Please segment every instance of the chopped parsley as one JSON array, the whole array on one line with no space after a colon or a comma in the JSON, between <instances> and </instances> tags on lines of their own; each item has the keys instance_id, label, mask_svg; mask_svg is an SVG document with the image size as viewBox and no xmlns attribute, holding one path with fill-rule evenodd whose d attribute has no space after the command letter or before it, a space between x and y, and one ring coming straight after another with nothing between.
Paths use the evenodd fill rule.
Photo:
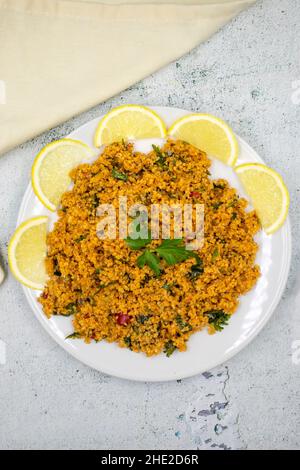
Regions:
<instances>
[{"instance_id":1,"label":"chopped parsley","mask_svg":"<svg viewBox=\"0 0 300 470\"><path fill-rule=\"evenodd\" d=\"M147 265L152 269L157 276L159 276L161 272L159 262L159 258L154 253L147 249L145 249L145 250L137 259L137 266L141 268Z\"/></svg>"},{"instance_id":2,"label":"chopped parsley","mask_svg":"<svg viewBox=\"0 0 300 470\"><path fill-rule=\"evenodd\" d=\"M163 285L162 288L168 291L169 290L172 288L172 284L167 284L167 283Z\"/></svg>"},{"instance_id":3,"label":"chopped parsley","mask_svg":"<svg viewBox=\"0 0 300 470\"><path fill-rule=\"evenodd\" d=\"M202 259L199 258L198 262L192 266L189 273L188 274L188 278L191 280L193 280L199 277L204 271L203 263Z\"/></svg>"},{"instance_id":4,"label":"chopped parsley","mask_svg":"<svg viewBox=\"0 0 300 470\"><path fill-rule=\"evenodd\" d=\"M184 330L191 331L192 327L189 323L185 322L182 318L181 315L178 314L175 318L175 320L177 324L180 329L180 330Z\"/></svg>"},{"instance_id":5,"label":"chopped parsley","mask_svg":"<svg viewBox=\"0 0 300 470\"><path fill-rule=\"evenodd\" d=\"M75 240L76 243L80 243L82 241L87 238L87 235L79 235L81 236L76 239Z\"/></svg>"},{"instance_id":6,"label":"chopped parsley","mask_svg":"<svg viewBox=\"0 0 300 470\"><path fill-rule=\"evenodd\" d=\"M217 183L213 182L213 185L214 189L223 189L225 188L225 184L221 183Z\"/></svg>"},{"instance_id":7,"label":"chopped parsley","mask_svg":"<svg viewBox=\"0 0 300 470\"><path fill-rule=\"evenodd\" d=\"M65 337L67 338L64 339L76 339L81 338L81 335L77 332L73 332L73 333Z\"/></svg>"},{"instance_id":8,"label":"chopped parsley","mask_svg":"<svg viewBox=\"0 0 300 470\"><path fill-rule=\"evenodd\" d=\"M148 319L149 321L150 316L146 315L138 315L137 317L137 321L141 324L143 325Z\"/></svg>"},{"instance_id":9,"label":"chopped parsley","mask_svg":"<svg viewBox=\"0 0 300 470\"><path fill-rule=\"evenodd\" d=\"M222 204L222 202L217 202L212 205L212 206L214 210L217 210Z\"/></svg>"},{"instance_id":10,"label":"chopped parsley","mask_svg":"<svg viewBox=\"0 0 300 470\"><path fill-rule=\"evenodd\" d=\"M129 236L125 240L126 243L131 249L136 250L143 248L151 242L151 238L150 233L149 231L148 237L145 239L140 238L134 239Z\"/></svg>"},{"instance_id":11,"label":"chopped parsley","mask_svg":"<svg viewBox=\"0 0 300 470\"><path fill-rule=\"evenodd\" d=\"M185 246L183 246L183 239L164 239L161 245L156 248L156 251L160 257L164 259L168 265L173 265L179 262L181 262L193 257L197 259L198 262L200 259L196 253L190 250L187 250Z\"/></svg>"},{"instance_id":12,"label":"chopped parsley","mask_svg":"<svg viewBox=\"0 0 300 470\"><path fill-rule=\"evenodd\" d=\"M170 340L165 343L165 344L163 352L165 353L167 357L170 357L174 352L177 349L172 340Z\"/></svg>"},{"instance_id":13,"label":"chopped parsley","mask_svg":"<svg viewBox=\"0 0 300 470\"><path fill-rule=\"evenodd\" d=\"M67 313L63 315L66 316L70 316L75 314L76 313L77 313L76 303L69 303L65 308L67 312Z\"/></svg>"},{"instance_id":14,"label":"chopped parsley","mask_svg":"<svg viewBox=\"0 0 300 470\"><path fill-rule=\"evenodd\" d=\"M137 266L142 268L146 265L150 267L158 277L161 273L160 259L162 259L170 266L188 259L194 257L199 264L201 261L197 253L187 249L183 244L183 239L165 239L159 246L152 250L146 248L142 254L137 259ZM133 240L127 237L126 242L129 247L135 250L143 248L151 242L150 234L148 239L141 239Z\"/></svg>"},{"instance_id":15,"label":"chopped parsley","mask_svg":"<svg viewBox=\"0 0 300 470\"><path fill-rule=\"evenodd\" d=\"M99 205L100 200L98 196L96 195L98 194L94 194L92 197L92 206L93 208L97 208Z\"/></svg>"},{"instance_id":16,"label":"chopped parsley","mask_svg":"<svg viewBox=\"0 0 300 470\"><path fill-rule=\"evenodd\" d=\"M131 348L132 344L131 338L130 336L126 336L125 338L124 336L124 341L125 345L129 348Z\"/></svg>"},{"instance_id":17,"label":"chopped parsley","mask_svg":"<svg viewBox=\"0 0 300 470\"><path fill-rule=\"evenodd\" d=\"M209 323L212 324L217 331L222 331L224 327L228 324L228 321L230 317L231 316L227 314L222 310L211 310L206 312L203 314L209 317Z\"/></svg>"},{"instance_id":18,"label":"chopped parsley","mask_svg":"<svg viewBox=\"0 0 300 470\"><path fill-rule=\"evenodd\" d=\"M120 172L115 168L113 168L112 171L112 176L116 179L121 180L126 182L128 180L128 176L124 173Z\"/></svg>"},{"instance_id":19,"label":"chopped parsley","mask_svg":"<svg viewBox=\"0 0 300 470\"><path fill-rule=\"evenodd\" d=\"M164 168L166 167L166 154L162 152L160 148L158 146L154 145L152 145L152 147L156 154L158 158L157 159L155 163Z\"/></svg>"}]
</instances>

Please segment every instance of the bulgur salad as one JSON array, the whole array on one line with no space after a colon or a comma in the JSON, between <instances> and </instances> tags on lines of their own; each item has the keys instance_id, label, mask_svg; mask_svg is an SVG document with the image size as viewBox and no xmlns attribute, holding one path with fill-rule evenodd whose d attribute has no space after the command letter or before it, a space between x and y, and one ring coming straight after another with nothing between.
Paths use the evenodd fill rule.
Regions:
<instances>
[{"instance_id":1,"label":"bulgur salad","mask_svg":"<svg viewBox=\"0 0 300 470\"><path fill-rule=\"evenodd\" d=\"M184 141L168 140L161 149L154 146L152 151L147 154L135 151L132 144L124 142L114 143L105 147L98 159L92 164L82 164L70 172L74 187L63 195L54 229L48 234L46 266L49 278L39 300L47 317L54 315L72 316L74 331L69 338L83 338L87 342L105 340L150 356L164 352L168 357L176 350L185 351L188 338L195 332L207 328L211 334L222 330L238 307L239 297L254 286L260 274L259 267L254 263L258 247L253 237L261 227L255 211L245 211L248 203L223 179L212 179L209 172L211 162L205 153ZM97 234L98 217L97 210L99 203L113 205L117 210L120 195L127 197L129 204L141 203L149 207L153 204L177 204L199 203L204 205L204 243L198 251L187 252L180 240L144 240L139 245L129 238L100 240Z\"/></svg>"}]
</instances>

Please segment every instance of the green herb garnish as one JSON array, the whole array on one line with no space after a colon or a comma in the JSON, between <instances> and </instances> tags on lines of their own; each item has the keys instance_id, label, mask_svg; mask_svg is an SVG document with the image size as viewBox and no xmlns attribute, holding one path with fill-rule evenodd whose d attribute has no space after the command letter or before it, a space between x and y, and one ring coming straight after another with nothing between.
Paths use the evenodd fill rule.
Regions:
<instances>
[{"instance_id":1,"label":"green herb garnish","mask_svg":"<svg viewBox=\"0 0 300 470\"><path fill-rule=\"evenodd\" d=\"M65 337L67 338L64 339L76 339L81 338L81 335L77 332L73 332L73 333Z\"/></svg>"},{"instance_id":2,"label":"green herb garnish","mask_svg":"<svg viewBox=\"0 0 300 470\"><path fill-rule=\"evenodd\" d=\"M166 167L166 157L165 153L163 153L159 147L155 145L152 145L152 147L156 154L158 158L155 163L164 168Z\"/></svg>"},{"instance_id":3,"label":"green herb garnish","mask_svg":"<svg viewBox=\"0 0 300 470\"><path fill-rule=\"evenodd\" d=\"M165 239L159 246L152 250L146 249L144 251L137 259L137 265L141 268L147 265L154 271L157 276L161 274L160 261L160 257L170 266L188 259L192 257L196 259L197 263L201 263L199 256L195 252L188 250L183 245L183 239ZM129 237L125 240L129 247L135 250L137 250L144 247L151 242L150 233L147 239L140 239L134 240Z\"/></svg>"},{"instance_id":4,"label":"green herb garnish","mask_svg":"<svg viewBox=\"0 0 300 470\"><path fill-rule=\"evenodd\" d=\"M126 243L131 249L136 250L143 248L151 242L151 236L149 231L148 235L149 236L145 239L140 238L134 239L129 236L125 240Z\"/></svg>"},{"instance_id":5,"label":"green herb garnish","mask_svg":"<svg viewBox=\"0 0 300 470\"><path fill-rule=\"evenodd\" d=\"M95 193L92 198L92 206L93 208L97 208L99 205L100 200L98 196Z\"/></svg>"},{"instance_id":6,"label":"green herb garnish","mask_svg":"<svg viewBox=\"0 0 300 470\"><path fill-rule=\"evenodd\" d=\"M217 210L222 204L222 202L217 202L212 205L212 206L214 210Z\"/></svg>"},{"instance_id":7,"label":"green herb garnish","mask_svg":"<svg viewBox=\"0 0 300 470\"><path fill-rule=\"evenodd\" d=\"M237 217L237 213L235 212L233 212L231 218L233 220L235 220Z\"/></svg>"},{"instance_id":8,"label":"green herb garnish","mask_svg":"<svg viewBox=\"0 0 300 470\"><path fill-rule=\"evenodd\" d=\"M225 188L225 184L219 183L217 183L213 182L213 187L216 189L223 189Z\"/></svg>"},{"instance_id":9,"label":"green herb garnish","mask_svg":"<svg viewBox=\"0 0 300 470\"><path fill-rule=\"evenodd\" d=\"M156 251L159 256L165 260L168 265L173 265L179 262L181 262L193 257L197 259L197 263L200 259L199 256L194 252L190 250L187 250L185 246L183 246L183 239L165 239L161 244L161 245L156 248Z\"/></svg>"},{"instance_id":10,"label":"green herb garnish","mask_svg":"<svg viewBox=\"0 0 300 470\"><path fill-rule=\"evenodd\" d=\"M170 340L165 343L165 344L163 352L165 353L167 357L170 357L174 352L177 349L172 340Z\"/></svg>"},{"instance_id":11,"label":"green herb garnish","mask_svg":"<svg viewBox=\"0 0 300 470\"><path fill-rule=\"evenodd\" d=\"M198 263L193 265L192 266L189 273L188 274L189 279L193 280L199 277L204 271L203 263L202 259L199 259Z\"/></svg>"},{"instance_id":12,"label":"green herb garnish","mask_svg":"<svg viewBox=\"0 0 300 470\"><path fill-rule=\"evenodd\" d=\"M188 329L189 332L192 328L190 324L186 322L182 319L181 315L177 315L175 318L175 320L179 328L182 330Z\"/></svg>"},{"instance_id":13,"label":"green herb garnish","mask_svg":"<svg viewBox=\"0 0 300 470\"><path fill-rule=\"evenodd\" d=\"M91 303L90 304L90 305L95 306L96 306L96 301L93 296L91 296L87 298L87 302Z\"/></svg>"},{"instance_id":14,"label":"green herb garnish","mask_svg":"<svg viewBox=\"0 0 300 470\"><path fill-rule=\"evenodd\" d=\"M137 259L137 266L141 268L147 265L152 269L157 276L159 276L161 272L159 262L159 258L152 252L150 250L146 249Z\"/></svg>"},{"instance_id":15,"label":"green herb garnish","mask_svg":"<svg viewBox=\"0 0 300 470\"><path fill-rule=\"evenodd\" d=\"M204 315L208 316L210 325L212 323L216 331L222 331L224 327L228 324L228 321L230 317L231 316L227 314L222 310L211 310L206 312L205 311Z\"/></svg>"},{"instance_id":16,"label":"green herb garnish","mask_svg":"<svg viewBox=\"0 0 300 470\"><path fill-rule=\"evenodd\" d=\"M73 315L76 313L77 313L76 303L69 303L65 308L67 312L64 316L68 316Z\"/></svg>"},{"instance_id":17,"label":"green herb garnish","mask_svg":"<svg viewBox=\"0 0 300 470\"><path fill-rule=\"evenodd\" d=\"M142 254L138 257L136 262L138 267L143 268L146 264L152 269L157 276L159 276L161 272L160 263L160 258L164 260L169 266L175 265L176 263L184 261L192 257L196 259L196 261L199 266L202 262L197 253L187 249L183 243L183 239L164 239L160 245L153 249L146 248ZM130 249L137 250L144 248L152 242L151 233L149 230L147 238L141 238L133 239L130 235L124 240Z\"/></svg>"},{"instance_id":18,"label":"green herb garnish","mask_svg":"<svg viewBox=\"0 0 300 470\"><path fill-rule=\"evenodd\" d=\"M79 235L81 236L76 239L75 240L76 243L78 243L87 238L87 235Z\"/></svg>"},{"instance_id":19,"label":"green herb garnish","mask_svg":"<svg viewBox=\"0 0 300 470\"><path fill-rule=\"evenodd\" d=\"M171 284L167 284L167 283L163 285L162 288L168 291L169 290L171 289L172 285Z\"/></svg>"},{"instance_id":20,"label":"green herb garnish","mask_svg":"<svg viewBox=\"0 0 300 470\"><path fill-rule=\"evenodd\" d=\"M137 320L140 324L144 324L150 317L151 316L143 315L139 315L137 316Z\"/></svg>"},{"instance_id":21,"label":"green herb garnish","mask_svg":"<svg viewBox=\"0 0 300 470\"><path fill-rule=\"evenodd\" d=\"M57 258L54 258L53 261L53 273L55 276L59 276L60 277L62 275L60 270L59 268L59 264Z\"/></svg>"},{"instance_id":22,"label":"green herb garnish","mask_svg":"<svg viewBox=\"0 0 300 470\"><path fill-rule=\"evenodd\" d=\"M129 336L125 337L124 338L124 342L128 348L131 348L132 344L131 337Z\"/></svg>"},{"instance_id":23,"label":"green herb garnish","mask_svg":"<svg viewBox=\"0 0 300 470\"><path fill-rule=\"evenodd\" d=\"M128 180L128 176L124 173L120 172L115 168L113 168L112 171L112 176L116 179L124 181L127 181Z\"/></svg>"}]
</instances>

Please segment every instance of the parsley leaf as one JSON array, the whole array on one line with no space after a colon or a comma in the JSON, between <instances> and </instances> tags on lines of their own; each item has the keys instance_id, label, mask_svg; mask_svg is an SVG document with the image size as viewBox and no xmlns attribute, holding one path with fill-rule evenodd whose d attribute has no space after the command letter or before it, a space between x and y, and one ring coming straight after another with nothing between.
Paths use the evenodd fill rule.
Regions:
<instances>
[{"instance_id":1,"label":"parsley leaf","mask_svg":"<svg viewBox=\"0 0 300 470\"><path fill-rule=\"evenodd\" d=\"M92 206L93 208L97 208L99 205L100 200L97 194L94 194L92 197Z\"/></svg>"},{"instance_id":2,"label":"parsley leaf","mask_svg":"<svg viewBox=\"0 0 300 470\"><path fill-rule=\"evenodd\" d=\"M192 327L189 323L184 321L181 316L181 315L178 314L175 318L175 320L177 324L181 331L187 329L187 331L191 331Z\"/></svg>"},{"instance_id":3,"label":"parsley leaf","mask_svg":"<svg viewBox=\"0 0 300 470\"><path fill-rule=\"evenodd\" d=\"M165 353L167 357L170 357L174 352L177 349L172 340L170 340L165 343L165 344L163 352Z\"/></svg>"},{"instance_id":4,"label":"parsley leaf","mask_svg":"<svg viewBox=\"0 0 300 470\"><path fill-rule=\"evenodd\" d=\"M112 176L116 179L124 181L127 181L128 180L128 176L124 173L119 172L116 168L113 168L112 171Z\"/></svg>"},{"instance_id":5,"label":"parsley leaf","mask_svg":"<svg viewBox=\"0 0 300 470\"><path fill-rule=\"evenodd\" d=\"M149 230L148 237L145 239L140 238L134 239L129 236L125 239L126 244L132 249L135 250L139 250L137 249L143 248L151 242L151 234Z\"/></svg>"},{"instance_id":6,"label":"parsley leaf","mask_svg":"<svg viewBox=\"0 0 300 470\"><path fill-rule=\"evenodd\" d=\"M188 274L188 278L192 280L193 280L199 277L204 271L203 263L202 259L199 259L198 263L193 265L192 264L190 272Z\"/></svg>"},{"instance_id":7,"label":"parsley leaf","mask_svg":"<svg viewBox=\"0 0 300 470\"><path fill-rule=\"evenodd\" d=\"M171 289L172 285L173 284L169 284L167 283L163 285L162 288L168 291Z\"/></svg>"},{"instance_id":8,"label":"parsley leaf","mask_svg":"<svg viewBox=\"0 0 300 470\"><path fill-rule=\"evenodd\" d=\"M137 317L137 321L141 324L143 325L150 317L151 316L145 315L138 315Z\"/></svg>"},{"instance_id":9,"label":"parsley leaf","mask_svg":"<svg viewBox=\"0 0 300 470\"><path fill-rule=\"evenodd\" d=\"M224 185L226 184L213 182L213 185L214 189L223 189L227 186Z\"/></svg>"},{"instance_id":10,"label":"parsley leaf","mask_svg":"<svg viewBox=\"0 0 300 470\"><path fill-rule=\"evenodd\" d=\"M152 145L152 147L156 154L158 158L155 163L162 167L162 168L166 167L166 157L165 155L158 146L154 145Z\"/></svg>"},{"instance_id":11,"label":"parsley leaf","mask_svg":"<svg viewBox=\"0 0 300 470\"><path fill-rule=\"evenodd\" d=\"M124 336L124 342L126 346L130 349L131 349L132 345L131 337L130 336L126 336L125 338Z\"/></svg>"},{"instance_id":12,"label":"parsley leaf","mask_svg":"<svg viewBox=\"0 0 300 470\"><path fill-rule=\"evenodd\" d=\"M212 207L213 207L214 210L216 210L223 204L220 200L219 202L213 203Z\"/></svg>"},{"instance_id":13,"label":"parsley leaf","mask_svg":"<svg viewBox=\"0 0 300 470\"><path fill-rule=\"evenodd\" d=\"M64 339L74 339L81 338L81 335L77 332L73 332L73 333L65 337L67 338Z\"/></svg>"},{"instance_id":14,"label":"parsley leaf","mask_svg":"<svg viewBox=\"0 0 300 470\"><path fill-rule=\"evenodd\" d=\"M224 327L228 324L228 321L230 317L231 316L227 314L222 310L211 310L206 312L205 311L204 315L208 316L210 325L212 323L216 331L222 331Z\"/></svg>"},{"instance_id":15,"label":"parsley leaf","mask_svg":"<svg viewBox=\"0 0 300 470\"><path fill-rule=\"evenodd\" d=\"M87 238L87 235L80 235L77 239L73 240L77 243L79 243Z\"/></svg>"},{"instance_id":16,"label":"parsley leaf","mask_svg":"<svg viewBox=\"0 0 300 470\"><path fill-rule=\"evenodd\" d=\"M187 250L185 246L182 246L183 240L181 239L167 239L163 240L162 244L156 248L156 252L158 253L160 257L164 259L168 265L173 265L179 262L185 261L189 258L194 257L198 260L198 255L190 250Z\"/></svg>"},{"instance_id":17,"label":"parsley leaf","mask_svg":"<svg viewBox=\"0 0 300 470\"><path fill-rule=\"evenodd\" d=\"M67 312L67 313L63 315L68 316L73 315L77 313L76 303L70 303L65 307Z\"/></svg>"},{"instance_id":18,"label":"parsley leaf","mask_svg":"<svg viewBox=\"0 0 300 470\"><path fill-rule=\"evenodd\" d=\"M161 274L160 261L160 257L170 266L175 265L176 263L184 261L192 257L195 258L198 266L198 270L202 270L200 266L202 262L197 253L187 249L183 244L183 239L164 239L161 245L150 251L147 247L144 251L137 259L137 265L141 268L147 265L154 271L157 276ZM138 250L147 246L151 241L151 233L149 230L147 239L133 239L129 236L125 241L129 247L134 250Z\"/></svg>"},{"instance_id":19,"label":"parsley leaf","mask_svg":"<svg viewBox=\"0 0 300 470\"><path fill-rule=\"evenodd\" d=\"M145 250L137 259L137 266L141 268L147 265L152 269L157 276L159 276L161 271L160 269L158 257L147 249L145 249Z\"/></svg>"}]
</instances>

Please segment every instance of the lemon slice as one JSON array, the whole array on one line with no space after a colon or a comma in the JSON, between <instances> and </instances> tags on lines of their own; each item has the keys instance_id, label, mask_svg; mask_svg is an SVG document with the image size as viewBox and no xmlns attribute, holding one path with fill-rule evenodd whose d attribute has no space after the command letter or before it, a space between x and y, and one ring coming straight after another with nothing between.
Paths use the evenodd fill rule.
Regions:
<instances>
[{"instance_id":1,"label":"lemon slice","mask_svg":"<svg viewBox=\"0 0 300 470\"><path fill-rule=\"evenodd\" d=\"M8 259L10 268L14 276L23 284L33 289L42 290L47 278L45 266L46 248L46 242L47 224L48 218L44 216L29 219L18 227L10 241L8 249Z\"/></svg>"},{"instance_id":2,"label":"lemon slice","mask_svg":"<svg viewBox=\"0 0 300 470\"><path fill-rule=\"evenodd\" d=\"M171 127L167 133L171 136L183 140L206 152L209 155L217 158L228 165L233 166L237 160L238 152L238 142L231 128L222 120L212 115L198 113L200 114L191 114L177 120Z\"/></svg>"},{"instance_id":3,"label":"lemon slice","mask_svg":"<svg viewBox=\"0 0 300 470\"><path fill-rule=\"evenodd\" d=\"M166 128L164 123L160 117L153 111L143 106L135 105L124 105L113 109L103 117L99 123L95 134L94 141L95 147L116 142L122 141L122 139L129 139L134 140L150 138L163 138L166 134Z\"/></svg>"},{"instance_id":4,"label":"lemon slice","mask_svg":"<svg viewBox=\"0 0 300 470\"><path fill-rule=\"evenodd\" d=\"M267 234L272 234L282 226L288 214L289 202L289 193L280 175L269 167L261 164L250 163L237 166L235 170L239 177L245 189L251 200L263 227Z\"/></svg>"},{"instance_id":5,"label":"lemon slice","mask_svg":"<svg viewBox=\"0 0 300 470\"><path fill-rule=\"evenodd\" d=\"M55 211L59 205L62 194L67 190L71 182L68 172L84 160L93 156L94 152L90 147L82 142L70 139L62 139L53 142L45 146L39 153L35 159L32 169L32 184L34 192L41 202L51 211Z\"/></svg>"}]
</instances>

